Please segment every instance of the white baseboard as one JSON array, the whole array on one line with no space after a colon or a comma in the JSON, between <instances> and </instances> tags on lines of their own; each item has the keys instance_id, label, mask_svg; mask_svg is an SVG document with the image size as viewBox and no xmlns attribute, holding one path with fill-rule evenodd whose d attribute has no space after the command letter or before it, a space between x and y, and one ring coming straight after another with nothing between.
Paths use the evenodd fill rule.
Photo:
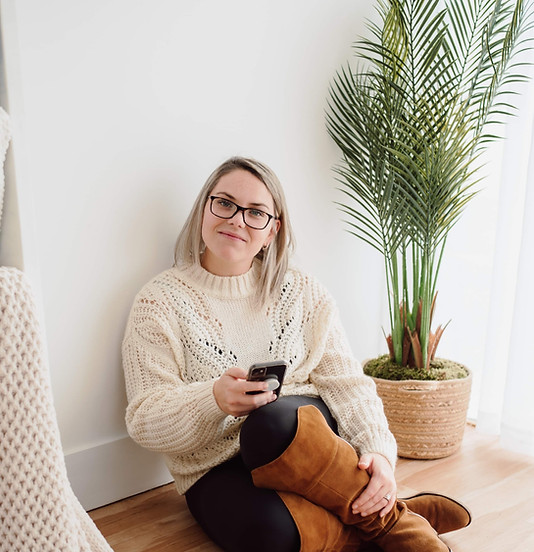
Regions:
<instances>
[{"instance_id":1,"label":"white baseboard","mask_svg":"<svg viewBox=\"0 0 534 552\"><path fill-rule=\"evenodd\" d=\"M132 441L128 436L115 441L70 454L65 456L68 476L74 493L82 505L87 511L125 498L165 484L171 482L172 478L161 456L142 448Z\"/></svg>"}]
</instances>

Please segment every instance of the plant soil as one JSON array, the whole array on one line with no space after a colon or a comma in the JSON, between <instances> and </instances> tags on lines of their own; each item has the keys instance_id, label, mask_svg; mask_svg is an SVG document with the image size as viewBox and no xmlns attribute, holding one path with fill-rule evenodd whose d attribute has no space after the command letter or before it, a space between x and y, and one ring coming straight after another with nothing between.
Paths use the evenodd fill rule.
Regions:
<instances>
[{"instance_id":1,"label":"plant soil","mask_svg":"<svg viewBox=\"0 0 534 552\"><path fill-rule=\"evenodd\" d=\"M364 366L364 374L374 377L392 381L411 380L431 380L440 381L465 378L469 375L468 369L463 365L454 361L437 358L430 361L430 366L429 370L422 370L405 366L401 366L392 361L388 355L383 355L367 362Z\"/></svg>"}]
</instances>

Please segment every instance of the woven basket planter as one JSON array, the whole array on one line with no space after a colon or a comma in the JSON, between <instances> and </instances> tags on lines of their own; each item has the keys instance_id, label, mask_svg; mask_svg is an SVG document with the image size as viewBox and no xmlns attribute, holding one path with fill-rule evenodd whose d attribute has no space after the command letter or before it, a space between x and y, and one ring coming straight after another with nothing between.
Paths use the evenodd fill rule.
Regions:
<instances>
[{"instance_id":1,"label":"woven basket planter","mask_svg":"<svg viewBox=\"0 0 534 552\"><path fill-rule=\"evenodd\" d=\"M466 378L441 381L417 381L413 380L393 381L377 378L373 378L376 384L378 394L383 401L385 413L391 430L397 441L399 457L415 459L436 459L448 456L459 450L464 434L472 380L472 374Z\"/></svg>"}]
</instances>

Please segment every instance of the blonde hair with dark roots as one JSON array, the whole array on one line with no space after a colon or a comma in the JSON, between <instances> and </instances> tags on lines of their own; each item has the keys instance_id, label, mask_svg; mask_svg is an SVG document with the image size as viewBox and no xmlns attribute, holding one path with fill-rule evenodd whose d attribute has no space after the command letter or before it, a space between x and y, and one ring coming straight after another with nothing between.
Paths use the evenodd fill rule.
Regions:
<instances>
[{"instance_id":1,"label":"blonde hair with dark roots","mask_svg":"<svg viewBox=\"0 0 534 552\"><path fill-rule=\"evenodd\" d=\"M265 249L260 250L256 257L261 263L261 267L259 293L257 298L259 303L263 305L278 292L289 264L289 257L294 247L294 237L289 220L287 206L283 190L280 181L273 171L267 166L254 159L241 157L232 157L223 163L213 171L200 191L189 215L177 239L174 256L175 266L185 266L194 264L201 265L201 255L205 246L201 234L204 209L209 196L221 177L236 170L246 170L265 184L274 201L275 216L280 222L279 229L269 246Z\"/></svg>"}]
</instances>

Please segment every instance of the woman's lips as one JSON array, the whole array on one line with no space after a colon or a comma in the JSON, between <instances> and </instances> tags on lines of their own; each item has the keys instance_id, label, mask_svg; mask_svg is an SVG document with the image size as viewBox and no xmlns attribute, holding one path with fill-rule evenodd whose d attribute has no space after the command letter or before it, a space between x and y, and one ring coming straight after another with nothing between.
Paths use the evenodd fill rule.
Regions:
<instances>
[{"instance_id":1,"label":"woman's lips","mask_svg":"<svg viewBox=\"0 0 534 552\"><path fill-rule=\"evenodd\" d=\"M240 236L236 234L230 233L232 232L221 231L220 234L231 239L241 241L246 241L245 239Z\"/></svg>"}]
</instances>

